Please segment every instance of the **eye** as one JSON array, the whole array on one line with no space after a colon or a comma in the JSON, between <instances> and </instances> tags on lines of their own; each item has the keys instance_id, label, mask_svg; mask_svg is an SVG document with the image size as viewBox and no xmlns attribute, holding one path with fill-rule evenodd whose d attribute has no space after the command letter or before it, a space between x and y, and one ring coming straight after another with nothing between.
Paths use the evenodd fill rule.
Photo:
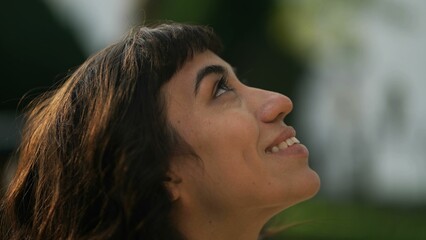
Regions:
<instances>
[{"instance_id":1,"label":"eye","mask_svg":"<svg viewBox=\"0 0 426 240\"><path fill-rule=\"evenodd\" d=\"M215 86L213 94L214 98L216 98L229 91L230 91L234 90L230 87L229 87L227 79L223 76L217 81L217 82Z\"/></svg>"}]
</instances>

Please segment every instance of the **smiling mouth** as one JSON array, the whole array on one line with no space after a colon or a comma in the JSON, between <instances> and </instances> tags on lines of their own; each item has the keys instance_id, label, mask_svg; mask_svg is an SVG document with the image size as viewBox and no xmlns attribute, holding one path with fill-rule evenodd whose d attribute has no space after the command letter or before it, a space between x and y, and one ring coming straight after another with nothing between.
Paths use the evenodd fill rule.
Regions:
<instances>
[{"instance_id":1,"label":"smiling mouth","mask_svg":"<svg viewBox=\"0 0 426 240\"><path fill-rule=\"evenodd\" d=\"M286 139L278 144L274 146L269 147L264 151L268 154L275 153L279 152L279 151L287 148L295 144L299 144L301 142L295 137L291 137L287 139Z\"/></svg>"}]
</instances>

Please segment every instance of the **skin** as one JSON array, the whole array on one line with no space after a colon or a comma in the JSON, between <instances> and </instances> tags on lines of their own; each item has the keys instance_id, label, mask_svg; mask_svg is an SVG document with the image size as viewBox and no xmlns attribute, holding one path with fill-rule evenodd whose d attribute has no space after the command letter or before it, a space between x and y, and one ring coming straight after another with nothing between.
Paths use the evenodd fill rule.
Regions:
<instances>
[{"instance_id":1,"label":"skin","mask_svg":"<svg viewBox=\"0 0 426 240\"><path fill-rule=\"evenodd\" d=\"M172 180L165 184L172 196L174 202L172 216L180 231L189 239L257 239L264 224L274 215L286 208L311 197L317 193L320 184L319 177L308 165L308 150L301 144L296 144L283 151L271 154L266 151L281 133L291 129L284 123L284 119L292 110L293 106L290 98L277 93L249 87L240 82L229 64L210 51L207 51L196 55L185 63L182 69L175 74L162 90L166 97L168 121L194 150L200 159L184 155L176 156L172 159L169 175ZM221 82L222 77L228 80L226 85ZM203 71L209 66L213 66L211 71Z\"/></svg>"}]
</instances>

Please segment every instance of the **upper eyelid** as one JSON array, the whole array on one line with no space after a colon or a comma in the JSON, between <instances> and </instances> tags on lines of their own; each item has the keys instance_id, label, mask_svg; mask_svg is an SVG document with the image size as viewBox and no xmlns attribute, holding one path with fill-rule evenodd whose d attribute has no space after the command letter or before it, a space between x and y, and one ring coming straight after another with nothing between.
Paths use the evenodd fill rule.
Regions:
<instances>
[{"instance_id":1,"label":"upper eyelid","mask_svg":"<svg viewBox=\"0 0 426 240\"><path fill-rule=\"evenodd\" d=\"M222 74L218 80L217 79L213 87L212 94L213 97L216 98L216 95L218 90L219 84L221 84L222 81L225 86L226 84L226 87L230 88L229 85L228 76L224 74Z\"/></svg>"},{"instance_id":2,"label":"upper eyelid","mask_svg":"<svg viewBox=\"0 0 426 240\"><path fill-rule=\"evenodd\" d=\"M201 84L206 77L212 74L219 75L228 75L228 71L227 68L221 65L209 65L199 70L196 76L194 88L194 94L197 95Z\"/></svg>"},{"instance_id":3,"label":"upper eyelid","mask_svg":"<svg viewBox=\"0 0 426 240\"><path fill-rule=\"evenodd\" d=\"M197 96L200 88L206 77L207 79L209 75L215 75L214 79L207 80L208 82L213 81L214 83L213 82L212 96L214 96L217 91L217 88L220 81L220 79L224 78L226 84L230 89L234 90L234 87L232 87L234 81L242 83L238 77L237 74L237 69L234 67L227 65L214 64L212 65L208 65L198 71L195 79L194 90L194 95Z\"/></svg>"}]
</instances>

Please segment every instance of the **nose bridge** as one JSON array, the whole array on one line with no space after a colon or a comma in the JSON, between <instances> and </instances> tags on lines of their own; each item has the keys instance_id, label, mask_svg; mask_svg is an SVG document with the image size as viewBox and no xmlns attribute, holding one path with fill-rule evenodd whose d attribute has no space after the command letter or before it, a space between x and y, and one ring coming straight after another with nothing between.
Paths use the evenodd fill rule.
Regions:
<instances>
[{"instance_id":1,"label":"nose bridge","mask_svg":"<svg viewBox=\"0 0 426 240\"><path fill-rule=\"evenodd\" d=\"M286 115L290 113L293 108L293 104L291 100L286 96L279 93L269 91L255 88L252 88L252 92L249 94L248 98L251 106L257 117L263 122L267 123L277 121L277 120L282 121Z\"/></svg>"}]
</instances>

